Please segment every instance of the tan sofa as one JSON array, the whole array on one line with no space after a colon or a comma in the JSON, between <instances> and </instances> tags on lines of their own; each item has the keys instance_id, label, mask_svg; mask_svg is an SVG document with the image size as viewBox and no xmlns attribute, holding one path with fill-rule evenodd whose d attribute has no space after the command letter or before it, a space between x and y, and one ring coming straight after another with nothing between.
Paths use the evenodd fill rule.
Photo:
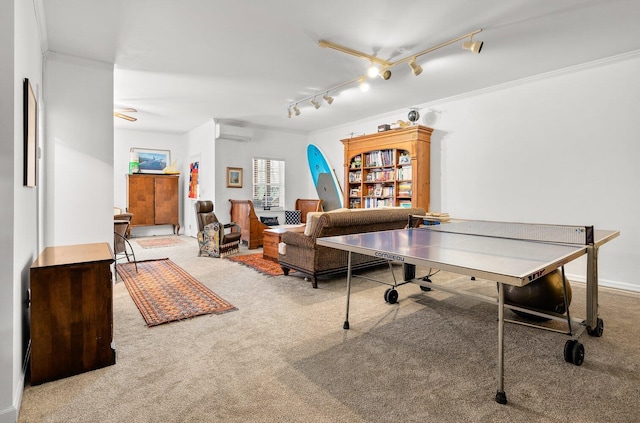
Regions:
<instances>
[{"instance_id":1,"label":"tan sofa","mask_svg":"<svg viewBox=\"0 0 640 423\"><path fill-rule=\"evenodd\" d=\"M279 255L279 262L286 276L292 268L310 276L313 287L317 289L317 277L329 274L347 271L348 252L317 245L315 240L321 237L406 228L410 215L423 215L427 212L422 208L381 208L379 209L343 209L321 213L309 213L307 220L307 226L304 233L296 232L286 232L282 234L282 244ZM354 254L352 258L353 269L357 269L383 263L380 259L359 254Z\"/></svg>"}]
</instances>

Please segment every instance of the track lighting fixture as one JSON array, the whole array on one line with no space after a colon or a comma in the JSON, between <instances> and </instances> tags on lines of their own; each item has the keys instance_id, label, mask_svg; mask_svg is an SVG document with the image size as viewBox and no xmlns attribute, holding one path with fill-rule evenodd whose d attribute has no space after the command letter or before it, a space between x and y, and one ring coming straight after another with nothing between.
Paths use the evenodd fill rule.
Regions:
<instances>
[{"instance_id":1,"label":"track lighting fixture","mask_svg":"<svg viewBox=\"0 0 640 423\"><path fill-rule=\"evenodd\" d=\"M412 73L416 76L417 76L421 74L423 70L421 66L416 63L416 59L414 56L409 63L410 69L411 67Z\"/></svg>"},{"instance_id":2,"label":"track lighting fixture","mask_svg":"<svg viewBox=\"0 0 640 423\"><path fill-rule=\"evenodd\" d=\"M423 70L422 66L417 63L418 58L422 56L449 45L466 39L470 39L462 44L463 49L468 50L476 54L480 53L483 46L483 41L473 41L473 36L483 31L482 28L469 33L447 41L435 46L411 55L399 60L392 62L343 46L324 40L320 40L318 45L323 48L328 48L367 60L370 64L366 74L330 88L323 90L324 94L322 97L328 104L332 104L333 98L328 95L328 91L335 91L349 85L358 83L361 91L365 92L369 90L370 86L367 81L367 77L374 78L379 75L383 80L389 80L392 74L391 68L403 63L407 63L412 71L413 75L417 76L421 74ZM321 103L315 99L321 94L316 93L289 105L289 110L293 110L294 116L299 116L301 111L297 108L298 103L310 100L316 109L320 108Z\"/></svg>"},{"instance_id":3,"label":"track lighting fixture","mask_svg":"<svg viewBox=\"0 0 640 423\"><path fill-rule=\"evenodd\" d=\"M288 108L288 118L292 118L293 117L293 113L292 108L290 105Z\"/></svg>"},{"instance_id":4,"label":"track lighting fixture","mask_svg":"<svg viewBox=\"0 0 640 423\"><path fill-rule=\"evenodd\" d=\"M473 35L471 35L469 41L462 44L463 49L471 51L472 53L479 54L483 46L483 41L473 41Z\"/></svg>"}]
</instances>

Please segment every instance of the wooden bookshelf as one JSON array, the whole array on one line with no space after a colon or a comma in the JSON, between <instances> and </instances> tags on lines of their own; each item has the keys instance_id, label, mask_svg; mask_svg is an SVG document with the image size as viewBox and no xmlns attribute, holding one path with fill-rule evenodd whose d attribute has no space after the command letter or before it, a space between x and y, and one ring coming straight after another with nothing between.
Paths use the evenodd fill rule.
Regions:
<instances>
[{"instance_id":1,"label":"wooden bookshelf","mask_svg":"<svg viewBox=\"0 0 640 423\"><path fill-rule=\"evenodd\" d=\"M369 208L389 206L421 207L428 211L430 198L430 137L433 129L418 125L409 127L341 140L344 146L344 165L346 205L350 208Z\"/></svg>"}]
</instances>

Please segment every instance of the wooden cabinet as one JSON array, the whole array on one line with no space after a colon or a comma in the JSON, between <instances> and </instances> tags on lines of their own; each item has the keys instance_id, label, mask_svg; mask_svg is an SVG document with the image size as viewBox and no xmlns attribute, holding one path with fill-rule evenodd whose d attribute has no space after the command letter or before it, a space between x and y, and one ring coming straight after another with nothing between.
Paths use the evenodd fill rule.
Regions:
<instances>
[{"instance_id":1,"label":"wooden cabinet","mask_svg":"<svg viewBox=\"0 0 640 423\"><path fill-rule=\"evenodd\" d=\"M345 196L348 200L349 208L369 208L387 206L421 207L428 211L430 199L430 137L433 129L422 126L412 126L353 138L341 140L344 145L344 154Z\"/></svg>"},{"instance_id":2,"label":"wooden cabinet","mask_svg":"<svg viewBox=\"0 0 640 423\"><path fill-rule=\"evenodd\" d=\"M130 227L157 225L172 225L174 234L178 234L180 229L179 218L179 175L132 174L127 176L127 211L133 214Z\"/></svg>"},{"instance_id":3,"label":"wooden cabinet","mask_svg":"<svg viewBox=\"0 0 640 423\"><path fill-rule=\"evenodd\" d=\"M31 316L31 381L34 385L115 364L115 349L113 341L113 301L112 278L110 266L114 259L109 243L99 243L46 248L30 268Z\"/></svg>"}]
</instances>

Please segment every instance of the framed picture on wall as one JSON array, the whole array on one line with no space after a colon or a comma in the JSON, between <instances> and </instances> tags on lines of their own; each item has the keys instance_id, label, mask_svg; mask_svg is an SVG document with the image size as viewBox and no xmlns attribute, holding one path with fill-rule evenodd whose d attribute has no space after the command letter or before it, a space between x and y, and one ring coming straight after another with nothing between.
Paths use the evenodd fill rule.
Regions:
<instances>
[{"instance_id":1,"label":"framed picture on wall","mask_svg":"<svg viewBox=\"0 0 640 423\"><path fill-rule=\"evenodd\" d=\"M37 100L28 78L25 78L23 82L23 90L24 112L23 110L24 120L23 124L24 130L24 161L23 182L24 186L32 187L36 187L37 148Z\"/></svg>"},{"instance_id":2,"label":"framed picture on wall","mask_svg":"<svg viewBox=\"0 0 640 423\"><path fill-rule=\"evenodd\" d=\"M138 153L139 173L145 173L162 174L165 167L169 166L171 163L171 152L168 150L159 150L140 148L132 148L130 152Z\"/></svg>"},{"instance_id":3,"label":"framed picture on wall","mask_svg":"<svg viewBox=\"0 0 640 423\"><path fill-rule=\"evenodd\" d=\"M227 167L227 187L234 188L242 188L243 174L243 169L241 168Z\"/></svg>"}]
</instances>

